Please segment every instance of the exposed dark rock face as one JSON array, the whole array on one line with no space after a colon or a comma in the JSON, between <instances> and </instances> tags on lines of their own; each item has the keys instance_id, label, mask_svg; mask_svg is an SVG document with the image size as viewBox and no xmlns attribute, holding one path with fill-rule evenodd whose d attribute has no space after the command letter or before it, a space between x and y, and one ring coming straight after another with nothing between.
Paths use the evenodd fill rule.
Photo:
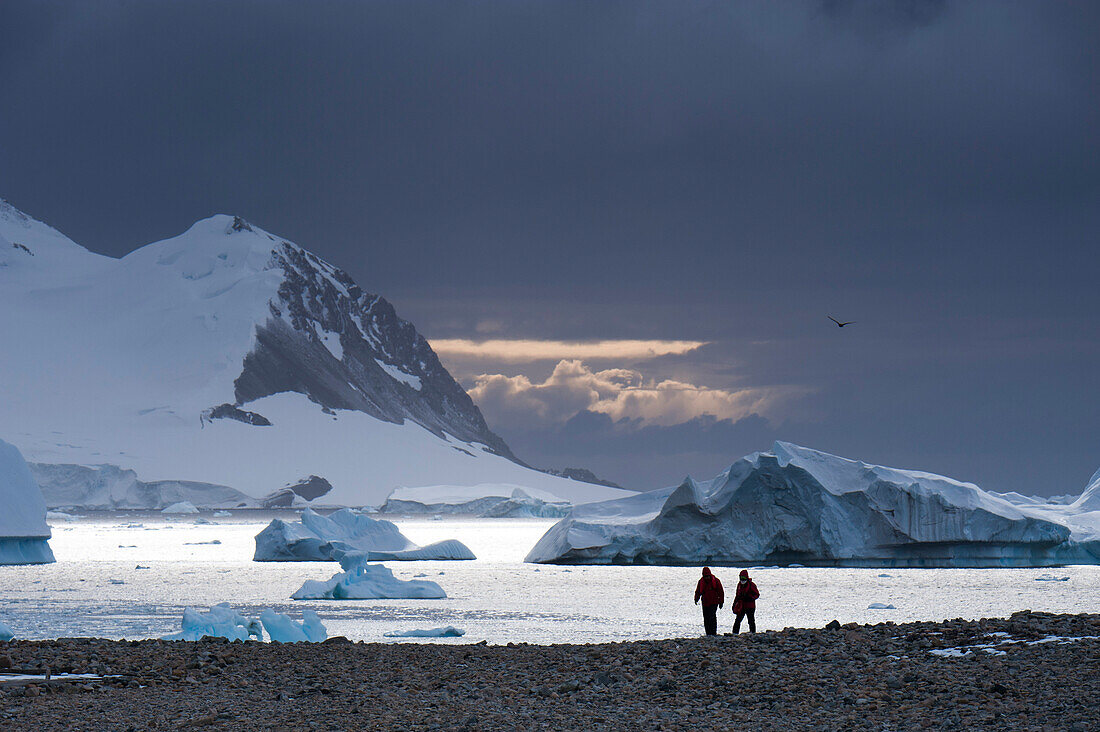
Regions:
<instances>
[{"instance_id":1,"label":"exposed dark rock face","mask_svg":"<svg viewBox=\"0 0 1100 732\"><path fill-rule=\"evenodd\" d=\"M399 318L391 304L379 296L363 292L348 274L285 240L272 248L273 264L285 273L277 298L270 302L270 318L256 330L256 347L246 356L242 373L235 381L236 408L267 395L290 391L301 393L328 410L357 410L387 422L402 423L407 418L442 437L443 432L465 441L484 443L492 452L519 462L502 439L489 429L482 415L463 388L448 373L426 341L410 323ZM234 223L230 231L252 231L244 220Z\"/></svg>"},{"instance_id":2,"label":"exposed dark rock face","mask_svg":"<svg viewBox=\"0 0 1100 732\"><path fill-rule=\"evenodd\" d=\"M271 426L272 422L258 413L242 410L231 404L223 404L205 411L201 415L202 420L210 420L227 418L232 419L248 424L256 426Z\"/></svg>"},{"instance_id":3,"label":"exposed dark rock face","mask_svg":"<svg viewBox=\"0 0 1100 732\"><path fill-rule=\"evenodd\" d=\"M296 498L300 498L306 501L311 501L324 495L332 490L332 486L326 479L312 474L297 483L270 493L260 501L265 508L280 508L293 506Z\"/></svg>"},{"instance_id":4,"label":"exposed dark rock face","mask_svg":"<svg viewBox=\"0 0 1100 732\"><path fill-rule=\"evenodd\" d=\"M561 469L545 469L541 471L553 475L581 482L617 488L622 488L622 486L610 481L601 478L595 475L591 470L584 468L574 468L569 467Z\"/></svg>"}]
</instances>

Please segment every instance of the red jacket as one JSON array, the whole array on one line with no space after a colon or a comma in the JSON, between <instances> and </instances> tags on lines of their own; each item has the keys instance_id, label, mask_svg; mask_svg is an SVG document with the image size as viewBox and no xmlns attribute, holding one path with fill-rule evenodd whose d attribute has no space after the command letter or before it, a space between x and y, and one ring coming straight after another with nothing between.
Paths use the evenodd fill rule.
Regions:
<instances>
[{"instance_id":1,"label":"red jacket","mask_svg":"<svg viewBox=\"0 0 1100 732\"><path fill-rule=\"evenodd\" d=\"M733 612L739 612L743 610L755 610L755 601L759 596L759 592L754 582L750 579L748 582L744 583L739 582L737 586L733 608Z\"/></svg>"},{"instance_id":2,"label":"red jacket","mask_svg":"<svg viewBox=\"0 0 1100 732\"><path fill-rule=\"evenodd\" d=\"M699 602L701 597L703 606L720 605L724 604L724 591L721 582L710 572L709 568L703 568L703 575L698 582L695 594L695 602Z\"/></svg>"}]
</instances>

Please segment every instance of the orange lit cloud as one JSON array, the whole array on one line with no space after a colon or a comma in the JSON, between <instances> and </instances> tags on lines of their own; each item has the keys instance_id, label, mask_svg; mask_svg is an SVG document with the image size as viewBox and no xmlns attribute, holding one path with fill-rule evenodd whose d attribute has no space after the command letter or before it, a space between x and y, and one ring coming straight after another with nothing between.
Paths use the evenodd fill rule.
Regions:
<instances>
[{"instance_id":1,"label":"orange lit cloud","mask_svg":"<svg viewBox=\"0 0 1100 732\"><path fill-rule=\"evenodd\" d=\"M797 387L759 387L732 391L712 388L674 380L647 380L640 372L628 369L611 369L594 371L579 360L561 360L546 381L534 382L525 375L481 374L469 394L494 420L537 420L547 422L563 422L583 410L607 414L615 420L628 419L651 425L675 425L706 415L736 421L753 414L772 419L780 415L794 399L805 394L807 390Z\"/></svg>"},{"instance_id":2,"label":"orange lit cloud","mask_svg":"<svg viewBox=\"0 0 1100 732\"><path fill-rule=\"evenodd\" d=\"M661 356L686 354L708 344L702 341L662 340L624 340L572 341L517 339L493 339L481 341L466 339L439 339L431 341L431 347L442 357L491 360L501 362L519 363L551 360L574 359L590 360L613 359L633 360L655 358Z\"/></svg>"}]
</instances>

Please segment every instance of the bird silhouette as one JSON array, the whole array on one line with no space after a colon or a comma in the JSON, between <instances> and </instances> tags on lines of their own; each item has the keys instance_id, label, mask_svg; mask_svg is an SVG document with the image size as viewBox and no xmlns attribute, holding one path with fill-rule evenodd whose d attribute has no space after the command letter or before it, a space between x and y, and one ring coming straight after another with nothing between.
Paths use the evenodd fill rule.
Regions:
<instances>
[{"instance_id":1,"label":"bird silhouette","mask_svg":"<svg viewBox=\"0 0 1100 732\"><path fill-rule=\"evenodd\" d=\"M826 317L833 322L839 327L842 328L847 325L853 324L855 321L840 322L831 316Z\"/></svg>"}]
</instances>

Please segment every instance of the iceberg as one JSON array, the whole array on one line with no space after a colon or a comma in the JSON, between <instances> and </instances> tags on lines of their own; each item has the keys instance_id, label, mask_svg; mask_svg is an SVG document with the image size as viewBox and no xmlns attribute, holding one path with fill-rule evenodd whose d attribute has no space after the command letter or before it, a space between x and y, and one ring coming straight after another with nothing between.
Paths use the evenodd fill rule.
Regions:
<instances>
[{"instance_id":1,"label":"iceberg","mask_svg":"<svg viewBox=\"0 0 1100 732\"><path fill-rule=\"evenodd\" d=\"M909 567L984 567L1051 566L1070 563L1100 563L1100 513L1091 507L1100 501L1100 471L1078 500L1068 505L1015 505L972 484L925 472L901 470L846 459L788 443L775 442L772 451L749 454L710 481L697 482L689 477L677 486L616 500L578 506L546 533L526 557L527 562L573 564L768 564L822 566Z\"/></svg>"},{"instance_id":2,"label":"iceberg","mask_svg":"<svg viewBox=\"0 0 1100 732\"><path fill-rule=\"evenodd\" d=\"M460 637L465 635L466 631L452 626L427 629L416 629L405 631L390 631L383 634L384 637L398 638L415 637L428 637L432 638L453 637Z\"/></svg>"},{"instance_id":3,"label":"iceberg","mask_svg":"<svg viewBox=\"0 0 1100 732\"><path fill-rule=\"evenodd\" d=\"M233 610L228 603L220 603L204 613L192 608L185 608L181 624L181 632L164 636L162 640L177 640L196 641L205 636L226 638L232 640L247 640L251 637L263 641L263 631L260 621L250 620Z\"/></svg>"},{"instance_id":4,"label":"iceberg","mask_svg":"<svg viewBox=\"0 0 1100 732\"><path fill-rule=\"evenodd\" d=\"M351 555L341 559L341 566L345 571L337 574L327 581L308 580L292 595L292 599L327 599L332 600L355 599L444 599L447 595L437 583L425 580L402 581L395 578L391 570L382 565L367 563L362 556Z\"/></svg>"},{"instance_id":5,"label":"iceberg","mask_svg":"<svg viewBox=\"0 0 1100 732\"><path fill-rule=\"evenodd\" d=\"M401 487L393 490L379 509L380 513L417 515L422 514L439 514L493 517L561 517L567 513L572 503L546 491L514 484L496 483L483 483L475 485L433 485L414 487Z\"/></svg>"},{"instance_id":6,"label":"iceberg","mask_svg":"<svg viewBox=\"0 0 1100 732\"><path fill-rule=\"evenodd\" d=\"M365 516L350 509L341 509L325 517L308 508L303 511L300 521L292 523L276 518L256 536L255 561L323 561L338 560L346 554L360 554L373 561L436 560L473 560L475 556L465 545L456 540L447 540L420 547L403 535L394 523Z\"/></svg>"},{"instance_id":7,"label":"iceberg","mask_svg":"<svg viewBox=\"0 0 1100 732\"><path fill-rule=\"evenodd\" d=\"M3 507L0 517L0 565L51 563L55 560L48 543L52 532L46 521L46 505L42 493L21 453L15 446L0 440L0 503Z\"/></svg>"},{"instance_id":8,"label":"iceberg","mask_svg":"<svg viewBox=\"0 0 1100 732\"><path fill-rule=\"evenodd\" d=\"M0 642L5 642L10 641L14 639L14 632L2 621L0 621Z\"/></svg>"},{"instance_id":9,"label":"iceberg","mask_svg":"<svg viewBox=\"0 0 1100 732\"><path fill-rule=\"evenodd\" d=\"M283 643L292 642L321 642L327 639L327 630L314 611L307 609L303 610L303 621L298 623L291 619L288 615L277 613L270 609L266 609L261 613L260 620L271 641Z\"/></svg>"}]
</instances>

